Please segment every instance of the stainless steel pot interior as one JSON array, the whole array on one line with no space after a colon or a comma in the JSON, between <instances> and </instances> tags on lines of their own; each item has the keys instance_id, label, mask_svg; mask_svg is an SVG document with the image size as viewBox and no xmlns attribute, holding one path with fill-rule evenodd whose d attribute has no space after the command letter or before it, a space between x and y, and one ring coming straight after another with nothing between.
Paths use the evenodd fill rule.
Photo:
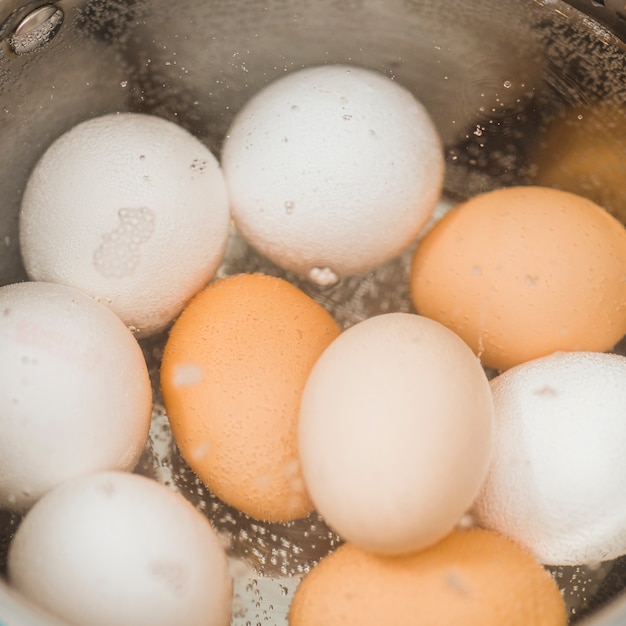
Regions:
<instances>
[{"instance_id":1,"label":"stainless steel pot interior","mask_svg":"<svg viewBox=\"0 0 626 626\"><path fill-rule=\"evenodd\" d=\"M455 201L498 186L539 182L590 195L623 220L626 215L626 63L626 12L621 4L594 0L483 0L473 3L460 0L245 0L235 3L224 0L60 0L56 2L0 0L0 285L25 279L18 246L17 219L21 192L33 164L55 137L84 119L119 110L146 111L175 121L196 134L218 154L226 128L239 107L261 86L284 73L308 65L338 61L378 69L411 89L432 113L447 149L446 197ZM235 582L234 624L284 624L290 597L302 575L340 541L317 516L284 526L258 523L230 509L205 490L177 454L155 384L154 419L149 443L138 470L179 490L208 515L228 545ZM344 327L382 310L408 310L407 254L373 273L349 279L327 290L293 280L315 298L323 300ZM609 626L626 623L626 602L620 595L626 583L626 559L595 567L553 568L571 610L571 622ZM16 596L0 580L0 623L28 626L56 623ZM285 275L251 250L234 234L220 276L253 269ZM547 176L545 164L570 149L551 129L570 117L568 136L578 137L570 176ZM0 567L4 571L7 547L20 519L0 510ZM146 357L156 375L163 336L143 342Z\"/></svg>"}]
</instances>

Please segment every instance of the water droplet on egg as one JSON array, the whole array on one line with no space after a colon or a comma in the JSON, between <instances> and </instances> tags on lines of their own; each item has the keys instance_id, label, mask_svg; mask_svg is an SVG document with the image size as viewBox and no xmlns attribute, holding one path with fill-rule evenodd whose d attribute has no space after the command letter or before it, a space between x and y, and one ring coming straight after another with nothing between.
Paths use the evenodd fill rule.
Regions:
<instances>
[{"instance_id":1,"label":"water droplet on egg","mask_svg":"<svg viewBox=\"0 0 626 626\"><path fill-rule=\"evenodd\" d=\"M178 364L175 369L174 374L174 381L173 379L174 386L179 387L194 385L202 381L203 375L203 371L197 364L191 363L187 363L183 364Z\"/></svg>"},{"instance_id":2,"label":"water droplet on egg","mask_svg":"<svg viewBox=\"0 0 626 626\"><path fill-rule=\"evenodd\" d=\"M191 452L191 457L196 461L200 461L204 459L208 454L211 447L209 443L204 441L197 445Z\"/></svg>"},{"instance_id":3,"label":"water droplet on egg","mask_svg":"<svg viewBox=\"0 0 626 626\"><path fill-rule=\"evenodd\" d=\"M102 275L108 278L119 278L131 275L139 264L140 260L140 253L139 246L147 242L151 237L154 231L154 214L150 209L143 207L134 209L123 208L118 211L119 225L116 229L102 236L101 244L95 251L93 257L94 266Z\"/></svg>"},{"instance_id":4,"label":"water droplet on egg","mask_svg":"<svg viewBox=\"0 0 626 626\"><path fill-rule=\"evenodd\" d=\"M285 464L284 469L284 474L289 477L293 476L297 474L299 469L299 464L297 460L291 460Z\"/></svg>"},{"instance_id":5,"label":"water droplet on egg","mask_svg":"<svg viewBox=\"0 0 626 626\"><path fill-rule=\"evenodd\" d=\"M190 167L191 171L195 172L202 173L206 170L208 164L206 160L204 159L194 159L192 162Z\"/></svg>"}]
</instances>

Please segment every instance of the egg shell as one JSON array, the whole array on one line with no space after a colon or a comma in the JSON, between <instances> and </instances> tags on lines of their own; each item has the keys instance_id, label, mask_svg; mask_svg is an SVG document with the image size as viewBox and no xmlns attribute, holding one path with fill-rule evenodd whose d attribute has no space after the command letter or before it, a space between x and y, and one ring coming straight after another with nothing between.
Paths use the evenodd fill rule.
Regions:
<instances>
[{"instance_id":1,"label":"egg shell","mask_svg":"<svg viewBox=\"0 0 626 626\"><path fill-rule=\"evenodd\" d=\"M623 182L626 178L626 107L608 103L594 103L567 109L561 116L554 119L540 137L536 154L533 155L536 172L534 184L558 188L587 197L607 210L623 223L626 221L626 189Z\"/></svg>"},{"instance_id":2,"label":"egg shell","mask_svg":"<svg viewBox=\"0 0 626 626\"><path fill-rule=\"evenodd\" d=\"M626 334L626 231L621 223L592 201L561 190L530 186L501 189L476 196L456 207L430 230L415 250L411 270L411 293L417 312L442 323L462 337L480 357L484 364L501 370L556 351L604 351L610 349Z\"/></svg>"},{"instance_id":3,"label":"egg shell","mask_svg":"<svg viewBox=\"0 0 626 626\"><path fill-rule=\"evenodd\" d=\"M362 68L337 65L313 67L294 72L267 85L242 108L230 127L222 150L222 164L229 191L234 220L242 235L261 253L285 269L291 270L317 283L328 284L349 275L367 271L398 255L414 240L430 216L441 193L444 170L443 147L428 113L409 91L382 74Z\"/></svg>"},{"instance_id":4,"label":"egg shell","mask_svg":"<svg viewBox=\"0 0 626 626\"><path fill-rule=\"evenodd\" d=\"M130 331L112 311L80 291L61 285L37 282L26 282L0 287L0 507L23 512L46 492L62 482L80 474L105 469L132 470L144 449L149 430L152 406L152 392L146 364L141 349Z\"/></svg>"},{"instance_id":5,"label":"egg shell","mask_svg":"<svg viewBox=\"0 0 626 626\"><path fill-rule=\"evenodd\" d=\"M181 496L156 481L135 474L115 472L104 472L86 475L65 483L49 493L30 510L19 527L10 547L8 559L9 583L29 599L70 623L94 626L118 626L123 623L138 626L170 626L175 623L190 626L227 626L230 622L232 586L226 555L216 534L205 517Z\"/></svg>"},{"instance_id":6,"label":"egg shell","mask_svg":"<svg viewBox=\"0 0 626 626\"><path fill-rule=\"evenodd\" d=\"M626 554L626 499L623 494L626 480L626 423L624 419L626 412L626 357L602 353L557 353L516 366L491 381L496 414L495 447L490 469L474 508L477 523L505 534L526 547L543 563L555 565L576 565L604 561Z\"/></svg>"},{"instance_id":7,"label":"egg shell","mask_svg":"<svg viewBox=\"0 0 626 626\"><path fill-rule=\"evenodd\" d=\"M523 549L498 534L478 529L455 531L436 545L414 554L392 557L372 554L352 544L344 544L314 567L297 589L289 613L289 626L379 626L384 623L399 626L413 626L418 623L433 626L564 626L567 622L565 604L558 588L551 576Z\"/></svg>"},{"instance_id":8,"label":"egg shell","mask_svg":"<svg viewBox=\"0 0 626 626\"><path fill-rule=\"evenodd\" d=\"M316 508L332 528L345 539L373 551L385 553L409 552L429 546L450 532L471 505L486 474L492 443L493 406L487 378L475 355L456 335L437 322L409 313L391 313L370 318L344 331L320 356L307 381L300 408L299 447L305 482Z\"/></svg>"},{"instance_id":9,"label":"egg shell","mask_svg":"<svg viewBox=\"0 0 626 626\"><path fill-rule=\"evenodd\" d=\"M86 291L109 306L141 337L161 331L182 309L185 303L210 280L220 263L225 250L230 220L226 187L218 161L203 144L176 124L155 116L128 113L102 116L79 124L58 138L43 155L30 175L22 200L20 216L20 246L25 267L31 279L67 284Z\"/></svg>"},{"instance_id":10,"label":"egg shell","mask_svg":"<svg viewBox=\"0 0 626 626\"><path fill-rule=\"evenodd\" d=\"M297 447L297 423L299 402L306 379L315 361L324 349L341 331L324 308L285 280L260 274L242 274L217 281L195 297L174 324L165 347L161 370L161 387L173 434L183 457L213 493L227 503L255 518L268 521L288 521L310 514L312 505L302 479Z\"/></svg>"}]
</instances>

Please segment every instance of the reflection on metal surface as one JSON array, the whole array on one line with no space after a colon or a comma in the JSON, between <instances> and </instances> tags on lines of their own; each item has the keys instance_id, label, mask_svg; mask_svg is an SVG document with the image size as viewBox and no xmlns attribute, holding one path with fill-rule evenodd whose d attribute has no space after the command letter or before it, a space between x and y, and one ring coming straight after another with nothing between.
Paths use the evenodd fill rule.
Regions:
<instances>
[{"instance_id":1,"label":"reflection on metal surface","mask_svg":"<svg viewBox=\"0 0 626 626\"><path fill-rule=\"evenodd\" d=\"M18 25L9 41L10 48L16 55L24 55L39 51L54 38L62 26L64 19L64 14L62 10L52 5L44 5L34 10L24 17Z\"/></svg>"}]
</instances>

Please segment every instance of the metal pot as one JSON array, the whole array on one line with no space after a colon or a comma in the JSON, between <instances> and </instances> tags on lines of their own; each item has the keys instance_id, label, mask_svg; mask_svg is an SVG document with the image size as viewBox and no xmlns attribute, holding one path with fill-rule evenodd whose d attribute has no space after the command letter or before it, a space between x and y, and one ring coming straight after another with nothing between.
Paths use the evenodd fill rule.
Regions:
<instances>
[{"instance_id":1,"label":"metal pot","mask_svg":"<svg viewBox=\"0 0 626 626\"><path fill-rule=\"evenodd\" d=\"M31 168L52 141L80 121L113 111L147 111L175 121L194 133L217 154L232 116L257 89L284 73L308 65L339 62L378 69L412 90L431 112L445 144L447 167L445 194L453 201L497 187L538 182L590 196L626 222L626 11L620 2L585 0L481 0L473 3L460 0L239 0L61 0L57 2L0 0L0 285L26 279L21 262L17 232L20 197ZM155 403L151 439L137 471L171 485L207 513L218 530L228 537L235 584L234 626L250 623L283 624L292 593L303 574L340 541L316 515L284 527L252 521L219 502L202 486L176 453L155 383ZM313 297L324 298L344 327L382 310L409 310L406 255L366 276L354 277L326 290L298 282ZM553 568L570 607L573 622L607 626L626 623L626 598L622 598L626 561L621 559L592 568ZM24 626L59 624L17 596L0 579L0 623ZM280 271L252 251L235 234L220 275L257 269L280 275ZM0 510L0 567L4 565L7 546L20 518ZM153 373L157 373L163 335L142 343ZM558 158L568 165L554 170L548 166Z\"/></svg>"}]
</instances>

